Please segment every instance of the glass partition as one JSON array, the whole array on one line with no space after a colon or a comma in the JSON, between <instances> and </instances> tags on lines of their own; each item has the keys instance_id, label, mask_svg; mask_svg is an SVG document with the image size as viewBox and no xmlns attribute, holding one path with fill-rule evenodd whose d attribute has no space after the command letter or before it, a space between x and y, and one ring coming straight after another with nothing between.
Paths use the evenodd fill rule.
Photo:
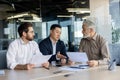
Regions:
<instances>
[{"instance_id":1,"label":"glass partition","mask_svg":"<svg viewBox=\"0 0 120 80\"><path fill-rule=\"evenodd\" d=\"M112 29L112 43L120 43L120 0L110 0L110 8L109 6L110 10L111 17L112 21L111 19Z\"/></svg>"},{"instance_id":2,"label":"glass partition","mask_svg":"<svg viewBox=\"0 0 120 80\"><path fill-rule=\"evenodd\" d=\"M38 43L39 42L48 36L49 36L49 30L51 25L54 24L59 24L63 27L61 36L61 40L63 40L67 46L68 47L74 49L70 51L77 51L78 49L79 44L82 37L82 32L81 34L82 28L82 24L83 20L87 18L89 16L93 17L96 19L97 29L96 31L104 37L110 43L116 44L114 43L120 43L120 0L72 0L73 2L69 3L73 6L71 7L65 8L65 13L67 12L68 13L67 16L63 15L56 16L56 14L58 14L64 10L59 11L59 13L53 14L52 13L54 10L54 8L56 8L60 7L61 4L58 4L59 2L55 5L59 5L58 6L54 6L53 11L48 15L46 15L47 17L44 16L40 19L44 19L40 22L36 22L32 20L31 22L33 23L35 32L35 39ZM17 19L16 17L16 19L6 20L7 19L0 20L0 50L3 49L7 49L6 46L8 45L10 41L15 39L19 37L17 30L18 26L22 23L20 20L22 18ZM45 0L41 5L43 5L43 4L48 6L48 4L45 4ZM43 7L42 11L45 12L44 6L41 7ZM27 17L24 18L30 19L32 18L27 16ZM62 3L61 0L60 3ZM70 15L68 17L68 14ZM40 18L42 16L41 14ZM48 17L49 15L51 17ZM53 5L52 3L51 6ZM64 6L66 5L61 5ZM58 12L57 10L56 12ZM3 46L4 44L4 48ZM50 5L49 6L50 8ZM42 15L42 12L41 13ZM6 42L7 41L9 42Z\"/></svg>"}]
</instances>

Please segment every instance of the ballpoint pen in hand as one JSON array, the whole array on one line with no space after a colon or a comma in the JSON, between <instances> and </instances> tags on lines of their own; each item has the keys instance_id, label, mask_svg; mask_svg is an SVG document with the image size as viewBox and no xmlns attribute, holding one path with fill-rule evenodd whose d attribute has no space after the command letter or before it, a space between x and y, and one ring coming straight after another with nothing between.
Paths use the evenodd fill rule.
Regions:
<instances>
[{"instance_id":1,"label":"ballpoint pen in hand","mask_svg":"<svg viewBox=\"0 0 120 80\"><path fill-rule=\"evenodd\" d=\"M47 67L43 67L48 70L51 68Z\"/></svg>"},{"instance_id":2,"label":"ballpoint pen in hand","mask_svg":"<svg viewBox=\"0 0 120 80\"><path fill-rule=\"evenodd\" d=\"M63 71L59 70L61 71L56 71L52 73L54 74L61 73Z\"/></svg>"},{"instance_id":3,"label":"ballpoint pen in hand","mask_svg":"<svg viewBox=\"0 0 120 80\"><path fill-rule=\"evenodd\" d=\"M70 68L81 69L86 69L83 67L75 67L71 66Z\"/></svg>"}]
</instances>

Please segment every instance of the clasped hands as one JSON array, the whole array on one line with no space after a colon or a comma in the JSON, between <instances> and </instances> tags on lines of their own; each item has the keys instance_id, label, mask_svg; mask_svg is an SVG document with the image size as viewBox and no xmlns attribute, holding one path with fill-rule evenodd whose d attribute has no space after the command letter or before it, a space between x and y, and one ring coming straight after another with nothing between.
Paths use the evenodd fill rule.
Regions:
<instances>
[{"instance_id":1,"label":"clasped hands","mask_svg":"<svg viewBox=\"0 0 120 80\"><path fill-rule=\"evenodd\" d=\"M66 59L67 57L63 55L59 52L58 52L56 56L57 56L57 59L58 57L61 61L61 65L65 65L67 61ZM73 65L75 63L70 60L68 60L68 65Z\"/></svg>"},{"instance_id":2,"label":"clasped hands","mask_svg":"<svg viewBox=\"0 0 120 80\"><path fill-rule=\"evenodd\" d=\"M91 60L86 63L91 67L94 67L99 65L99 62L96 60Z\"/></svg>"}]
</instances>

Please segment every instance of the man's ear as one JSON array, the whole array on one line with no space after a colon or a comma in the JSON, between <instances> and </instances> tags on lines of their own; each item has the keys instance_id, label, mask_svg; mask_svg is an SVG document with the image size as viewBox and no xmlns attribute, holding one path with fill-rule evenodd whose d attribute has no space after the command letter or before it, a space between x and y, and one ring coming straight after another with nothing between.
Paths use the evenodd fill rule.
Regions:
<instances>
[{"instance_id":1,"label":"man's ear","mask_svg":"<svg viewBox=\"0 0 120 80\"><path fill-rule=\"evenodd\" d=\"M50 35L52 32L52 30L50 30Z\"/></svg>"},{"instance_id":2,"label":"man's ear","mask_svg":"<svg viewBox=\"0 0 120 80\"><path fill-rule=\"evenodd\" d=\"M21 33L24 35L22 36L26 36L26 32Z\"/></svg>"}]
</instances>

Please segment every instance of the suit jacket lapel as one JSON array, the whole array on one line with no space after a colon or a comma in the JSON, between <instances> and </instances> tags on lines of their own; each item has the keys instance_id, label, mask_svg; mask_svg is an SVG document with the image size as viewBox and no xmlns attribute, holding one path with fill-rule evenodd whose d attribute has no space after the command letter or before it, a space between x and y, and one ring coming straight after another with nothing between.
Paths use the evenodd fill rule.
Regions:
<instances>
[{"instance_id":1,"label":"suit jacket lapel","mask_svg":"<svg viewBox=\"0 0 120 80\"><path fill-rule=\"evenodd\" d=\"M51 52L52 55L53 53L53 48L52 43L50 39L51 38L47 38L49 39L48 46Z\"/></svg>"}]
</instances>

